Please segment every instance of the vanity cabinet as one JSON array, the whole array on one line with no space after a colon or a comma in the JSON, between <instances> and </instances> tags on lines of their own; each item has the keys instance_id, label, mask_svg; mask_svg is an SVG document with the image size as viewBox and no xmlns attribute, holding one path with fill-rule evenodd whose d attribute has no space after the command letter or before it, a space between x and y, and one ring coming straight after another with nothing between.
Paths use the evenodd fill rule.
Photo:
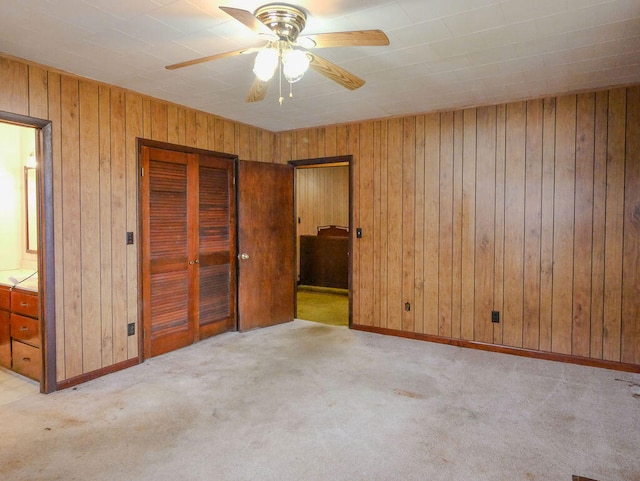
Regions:
<instances>
[{"instance_id":1,"label":"vanity cabinet","mask_svg":"<svg viewBox=\"0 0 640 481\"><path fill-rule=\"evenodd\" d=\"M0 366L11 368L11 346L10 323L10 289L4 286L0 286Z\"/></svg>"},{"instance_id":2,"label":"vanity cabinet","mask_svg":"<svg viewBox=\"0 0 640 481\"><path fill-rule=\"evenodd\" d=\"M39 381L41 377L42 365L40 346L39 298L37 293L25 290L0 286L0 365L33 379Z\"/></svg>"}]
</instances>

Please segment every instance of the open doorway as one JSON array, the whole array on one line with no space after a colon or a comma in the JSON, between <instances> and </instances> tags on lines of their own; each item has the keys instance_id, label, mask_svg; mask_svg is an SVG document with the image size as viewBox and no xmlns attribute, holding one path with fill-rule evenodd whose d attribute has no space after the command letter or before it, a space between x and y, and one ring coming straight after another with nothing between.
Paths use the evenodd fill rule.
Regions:
<instances>
[{"instance_id":1,"label":"open doorway","mask_svg":"<svg viewBox=\"0 0 640 481\"><path fill-rule=\"evenodd\" d=\"M3 200L0 210L0 344L0 402L14 400L33 391L50 392L56 389L55 368L55 336L53 286L53 254L51 124L47 121L0 111L0 177Z\"/></svg>"},{"instance_id":2,"label":"open doorway","mask_svg":"<svg viewBox=\"0 0 640 481\"><path fill-rule=\"evenodd\" d=\"M297 260L296 318L338 326L350 325L350 274L351 268L349 252L351 243L350 198L350 156L295 161L289 162L296 167L295 182L295 205Z\"/></svg>"}]
</instances>

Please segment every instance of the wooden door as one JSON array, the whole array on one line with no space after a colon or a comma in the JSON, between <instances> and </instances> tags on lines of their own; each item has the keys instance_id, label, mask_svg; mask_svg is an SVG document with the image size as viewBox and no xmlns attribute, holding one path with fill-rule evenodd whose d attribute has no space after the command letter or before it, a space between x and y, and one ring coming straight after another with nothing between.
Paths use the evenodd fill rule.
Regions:
<instances>
[{"instance_id":1,"label":"wooden door","mask_svg":"<svg viewBox=\"0 0 640 481\"><path fill-rule=\"evenodd\" d=\"M238 321L240 330L248 330L261 327L265 327L293 320L294 314L295 280L295 240L293 176L294 169L290 166L258 162L240 161L238 165L238 218L239 246Z\"/></svg>"},{"instance_id":2,"label":"wooden door","mask_svg":"<svg viewBox=\"0 0 640 481\"><path fill-rule=\"evenodd\" d=\"M196 293L197 299L198 336L200 339L235 329L235 299L236 295L235 252L236 239L235 228L235 202L233 186L233 164L230 160L206 155L200 155L198 174L198 242L196 263L198 272Z\"/></svg>"},{"instance_id":3,"label":"wooden door","mask_svg":"<svg viewBox=\"0 0 640 481\"><path fill-rule=\"evenodd\" d=\"M151 357L188 345L201 338L235 328L234 302L235 292L234 247L234 228L233 163L228 159L200 154L142 146L140 155L142 171L141 184L141 235L143 346L144 357Z\"/></svg>"}]
</instances>

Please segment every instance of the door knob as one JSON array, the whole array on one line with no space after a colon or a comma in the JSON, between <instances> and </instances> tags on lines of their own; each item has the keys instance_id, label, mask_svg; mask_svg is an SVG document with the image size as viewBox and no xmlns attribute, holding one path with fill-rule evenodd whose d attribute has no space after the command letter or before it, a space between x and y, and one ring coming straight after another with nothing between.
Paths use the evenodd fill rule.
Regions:
<instances>
[{"instance_id":1,"label":"door knob","mask_svg":"<svg viewBox=\"0 0 640 481\"><path fill-rule=\"evenodd\" d=\"M245 253L241 253L243 254L239 254L241 255L239 256L241 260L246 260L250 258L251 257L247 254Z\"/></svg>"}]
</instances>

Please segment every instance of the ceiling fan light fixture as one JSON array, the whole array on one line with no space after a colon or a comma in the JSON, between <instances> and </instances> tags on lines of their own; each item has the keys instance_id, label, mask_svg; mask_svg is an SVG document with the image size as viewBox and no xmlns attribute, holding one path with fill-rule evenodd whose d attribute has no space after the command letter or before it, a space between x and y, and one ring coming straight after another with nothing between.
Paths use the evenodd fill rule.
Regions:
<instances>
[{"instance_id":1,"label":"ceiling fan light fixture","mask_svg":"<svg viewBox=\"0 0 640 481\"><path fill-rule=\"evenodd\" d=\"M254 73L261 81L266 82L272 78L278 65L279 58L277 49L273 48L266 48L258 52L255 59L253 71Z\"/></svg>"},{"instance_id":2,"label":"ceiling fan light fixture","mask_svg":"<svg viewBox=\"0 0 640 481\"><path fill-rule=\"evenodd\" d=\"M286 79L290 83L294 83L303 78L304 74L307 70L309 68L310 60L306 52L300 50L290 49L284 51L282 56L283 68L283 73Z\"/></svg>"}]
</instances>

